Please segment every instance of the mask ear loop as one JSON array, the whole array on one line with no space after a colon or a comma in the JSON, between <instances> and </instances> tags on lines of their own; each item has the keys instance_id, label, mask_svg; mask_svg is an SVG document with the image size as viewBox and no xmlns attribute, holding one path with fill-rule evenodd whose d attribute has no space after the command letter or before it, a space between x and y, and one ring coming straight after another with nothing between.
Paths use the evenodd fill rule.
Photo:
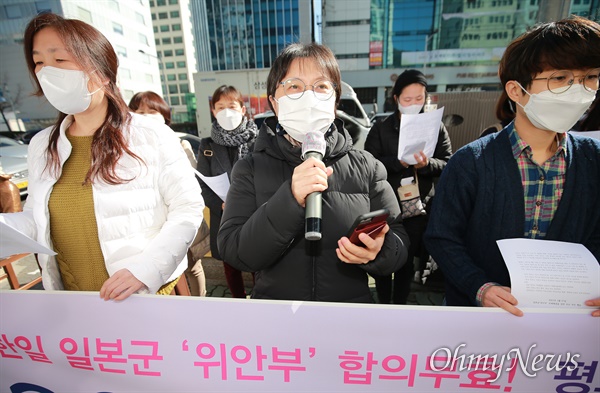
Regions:
<instances>
[{"instance_id":1,"label":"mask ear loop","mask_svg":"<svg viewBox=\"0 0 600 393\"><path fill-rule=\"evenodd\" d=\"M513 101L510 99L508 99L508 104L510 109L512 113L516 113L515 109L513 105Z\"/></svg>"},{"instance_id":2,"label":"mask ear loop","mask_svg":"<svg viewBox=\"0 0 600 393\"><path fill-rule=\"evenodd\" d=\"M92 96L93 95L102 89L103 85L102 83L101 86L97 89L95 91L91 92L88 93L88 96ZM88 82L91 78L91 75L97 71L98 70L93 70L88 77Z\"/></svg>"}]
</instances>

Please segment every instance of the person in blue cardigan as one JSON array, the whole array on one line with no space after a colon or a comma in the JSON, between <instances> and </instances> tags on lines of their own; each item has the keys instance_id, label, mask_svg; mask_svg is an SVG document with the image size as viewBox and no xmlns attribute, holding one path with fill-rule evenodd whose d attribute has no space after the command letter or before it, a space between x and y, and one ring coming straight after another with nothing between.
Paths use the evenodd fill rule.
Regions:
<instances>
[{"instance_id":1,"label":"person in blue cardigan","mask_svg":"<svg viewBox=\"0 0 600 393\"><path fill-rule=\"evenodd\" d=\"M567 133L593 102L597 90L600 61L600 25L585 18L574 17L538 25L514 40L507 48L499 64L499 76L507 97L515 110L515 119L501 131L477 140L459 149L449 161L436 188L436 196L425 237L428 250L442 269L446 279L446 304L453 306L472 306L499 307L517 316L524 315L517 307L518 301L511 293L509 273L496 243L498 239L517 238L545 239L583 244L600 261L600 141ZM587 306L600 307L599 298L586 301ZM595 309L591 314L600 318L600 309Z\"/></svg>"}]
</instances>

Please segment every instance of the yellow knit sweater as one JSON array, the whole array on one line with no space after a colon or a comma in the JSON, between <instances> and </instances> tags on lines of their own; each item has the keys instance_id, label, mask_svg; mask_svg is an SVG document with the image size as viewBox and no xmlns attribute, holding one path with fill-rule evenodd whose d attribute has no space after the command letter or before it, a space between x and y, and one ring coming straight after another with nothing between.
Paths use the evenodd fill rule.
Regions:
<instances>
[{"instance_id":1,"label":"yellow knit sweater","mask_svg":"<svg viewBox=\"0 0 600 393\"><path fill-rule=\"evenodd\" d=\"M92 188L91 184L83 185L85 177L91 166L91 147L93 136L76 137L72 136L66 136L72 145L72 153L63 166L61 175L53 189L49 200L50 230L52 240L57 256L57 261L65 290L92 291L99 291L105 281L109 278L100 246L94 207Z\"/></svg>"},{"instance_id":2,"label":"yellow knit sweater","mask_svg":"<svg viewBox=\"0 0 600 393\"><path fill-rule=\"evenodd\" d=\"M62 174L54 186L49 199L50 229L52 242L57 253L56 257L63 284L65 290L88 291L99 291L105 281L109 278L99 241L94 205L92 188L91 184L83 185L85 177L91 166L91 147L93 136L78 137L66 135L72 146L72 153L63 166ZM167 295L171 293L179 278L161 286L157 294L162 295Z\"/></svg>"}]
</instances>

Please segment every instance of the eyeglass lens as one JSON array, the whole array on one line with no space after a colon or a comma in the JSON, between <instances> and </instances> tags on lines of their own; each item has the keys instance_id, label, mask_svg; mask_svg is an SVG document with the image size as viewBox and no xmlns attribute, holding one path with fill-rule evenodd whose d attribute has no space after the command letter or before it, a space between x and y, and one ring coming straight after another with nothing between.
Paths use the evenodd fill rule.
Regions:
<instances>
[{"instance_id":1,"label":"eyeglass lens","mask_svg":"<svg viewBox=\"0 0 600 393\"><path fill-rule=\"evenodd\" d=\"M572 84L574 84L576 78L572 71L562 70L555 72L548 77L548 89L554 93L560 93L564 92L570 88ZM577 78L580 83L589 91L596 91L599 87L599 78L600 68L599 68L588 71L585 75L578 75Z\"/></svg>"},{"instance_id":2,"label":"eyeglass lens","mask_svg":"<svg viewBox=\"0 0 600 393\"><path fill-rule=\"evenodd\" d=\"M282 83L284 92L287 97L294 99L299 99L303 94L306 90L308 86L312 86L312 90L314 91L316 97L320 99L325 100L330 98L334 92L334 84L327 80L320 80L316 82L312 85L306 85L302 80L295 78L286 80Z\"/></svg>"}]
</instances>

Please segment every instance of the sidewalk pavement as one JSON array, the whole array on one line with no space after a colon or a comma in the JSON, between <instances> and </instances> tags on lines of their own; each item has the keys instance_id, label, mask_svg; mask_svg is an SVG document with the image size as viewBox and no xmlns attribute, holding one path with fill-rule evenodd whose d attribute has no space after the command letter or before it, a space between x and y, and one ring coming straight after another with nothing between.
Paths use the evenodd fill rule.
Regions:
<instances>
[{"instance_id":1,"label":"sidewalk pavement","mask_svg":"<svg viewBox=\"0 0 600 393\"><path fill-rule=\"evenodd\" d=\"M223 265L221 261L210 257L207 257L202 260L203 269L206 277L207 297L231 297L231 293L227 287L224 275ZM408 305L441 305L443 298L443 283L436 279L431 279L425 284L412 282L411 287L411 291L408 301ZM34 257L31 255L13 263L13 267L21 285L39 277L40 272ZM246 292L250 295L252 287L252 274L244 272L243 276L246 287ZM10 289L7 278L0 280L0 290L6 289ZM375 285L374 280L370 278L369 283L374 299L376 299ZM39 284L31 288L40 290L44 288Z\"/></svg>"}]
</instances>

